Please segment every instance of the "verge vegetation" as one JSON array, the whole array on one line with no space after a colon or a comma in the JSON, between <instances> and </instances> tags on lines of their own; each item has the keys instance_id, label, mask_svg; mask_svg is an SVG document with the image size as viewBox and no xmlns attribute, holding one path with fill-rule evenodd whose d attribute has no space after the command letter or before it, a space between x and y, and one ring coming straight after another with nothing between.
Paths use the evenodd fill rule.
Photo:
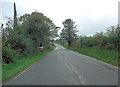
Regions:
<instances>
[{"instance_id":1,"label":"verge vegetation","mask_svg":"<svg viewBox=\"0 0 120 87\"><path fill-rule=\"evenodd\" d=\"M18 74L25 69L31 65L35 62L39 60L48 52L53 51L51 50L55 49L56 46L51 47L53 48L47 49L43 52L37 52L28 56L23 58L19 60L20 59L16 60L16 63L11 63L7 64L3 63L2 66L2 80L3 82L13 77Z\"/></svg>"},{"instance_id":2,"label":"verge vegetation","mask_svg":"<svg viewBox=\"0 0 120 87\"><path fill-rule=\"evenodd\" d=\"M120 42L120 28L117 24L116 28L115 26L112 26L108 28L107 29L105 33L102 32L98 33L98 32L92 36L82 36L82 35L77 39L73 42L72 43L70 47L67 42L68 41L61 39L55 41L60 44L66 48L67 48L74 51L90 56L100 60L116 66L119 66L120 68L119 64L120 66L119 62L120 56L119 50Z\"/></svg>"},{"instance_id":3,"label":"verge vegetation","mask_svg":"<svg viewBox=\"0 0 120 87\"><path fill-rule=\"evenodd\" d=\"M35 61L41 58L45 55L45 52L52 50L55 45L54 45L53 41L54 37L56 37L59 35L57 34L59 27L55 26L51 19L47 17L42 13L36 12L37 11L30 13L32 14L25 14L19 17L17 17L17 12L15 2L14 4L14 15L13 19L9 18L8 19L8 20L5 27L4 28L4 24L1 24L2 38L2 66L3 64L2 71L2 80L4 81L12 77L27 67ZM41 52L42 51L44 52Z\"/></svg>"}]
</instances>

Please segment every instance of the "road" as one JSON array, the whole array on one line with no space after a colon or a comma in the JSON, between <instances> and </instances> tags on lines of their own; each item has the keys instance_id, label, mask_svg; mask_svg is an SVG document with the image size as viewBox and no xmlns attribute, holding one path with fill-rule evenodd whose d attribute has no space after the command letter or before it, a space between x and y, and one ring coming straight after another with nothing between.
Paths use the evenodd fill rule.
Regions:
<instances>
[{"instance_id":1,"label":"road","mask_svg":"<svg viewBox=\"0 0 120 87\"><path fill-rule=\"evenodd\" d=\"M118 83L118 70L117 68L113 66L102 62L90 57L80 54L76 52L71 51L66 49L61 46L56 44L56 49L49 53L41 59L35 63L27 69L25 70L17 76L15 77L6 84L11 85L117 85Z\"/></svg>"}]
</instances>

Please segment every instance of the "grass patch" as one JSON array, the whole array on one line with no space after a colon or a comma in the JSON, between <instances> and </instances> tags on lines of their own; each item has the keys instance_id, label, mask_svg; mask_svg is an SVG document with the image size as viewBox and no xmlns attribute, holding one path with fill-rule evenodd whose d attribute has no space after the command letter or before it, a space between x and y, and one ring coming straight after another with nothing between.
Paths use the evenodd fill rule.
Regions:
<instances>
[{"instance_id":1,"label":"grass patch","mask_svg":"<svg viewBox=\"0 0 120 87\"><path fill-rule=\"evenodd\" d=\"M82 54L90 56L97 59L105 62L113 65L118 66L118 51L116 50L110 50L102 48L96 47L98 46L95 46L91 47L85 47L78 49L73 48L75 47L67 47L67 49L75 51Z\"/></svg>"},{"instance_id":2,"label":"grass patch","mask_svg":"<svg viewBox=\"0 0 120 87\"><path fill-rule=\"evenodd\" d=\"M49 49L45 49L45 51L43 52L38 52L31 55L25 58L23 58L19 60L16 61L16 63L12 63L8 64L2 63L2 80L3 82L13 77L28 67L35 62L42 58L46 53L51 51L57 47L55 45L54 47Z\"/></svg>"}]
</instances>

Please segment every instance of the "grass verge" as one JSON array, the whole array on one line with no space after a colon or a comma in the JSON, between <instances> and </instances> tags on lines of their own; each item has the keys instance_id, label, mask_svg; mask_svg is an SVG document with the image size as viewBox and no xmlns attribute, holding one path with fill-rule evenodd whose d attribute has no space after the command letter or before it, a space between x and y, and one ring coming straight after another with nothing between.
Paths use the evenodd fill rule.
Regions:
<instances>
[{"instance_id":1,"label":"grass verge","mask_svg":"<svg viewBox=\"0 0 120 87\"><path fill-rule=\"evenodd\" d=\"M74 47L67 47L63 46L66 48L70 50L75 51L82 54L89 56L102 61L116 66L118 67L118 50L117 49L115 50L109 50L104 48L100 48L96 46L90 47L83 47L79 49L77 49Z\"/></svg>"},{"instance_id":2,"label":"grass verge","mask_svg":"<svg viewBox=\"0 0 120 87\"><path fill-rule=\"evenodd\" d=\"M47 53L51 51L56 48L56 46L54 47L49 49L45 49L45 51L43 52L38 52L31 55L27 57L16 61L16 63L4 64L3 62L2 67L2 81L4 82L8 80L16 75L28 67L32 64L40 59Z\"/></svg>"}]
</instances>

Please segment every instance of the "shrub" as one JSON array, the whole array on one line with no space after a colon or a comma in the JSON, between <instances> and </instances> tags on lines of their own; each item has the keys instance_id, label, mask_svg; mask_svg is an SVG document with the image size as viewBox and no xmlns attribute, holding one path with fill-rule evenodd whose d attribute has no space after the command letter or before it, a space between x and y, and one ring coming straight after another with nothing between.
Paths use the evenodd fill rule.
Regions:
<instances>
[{"instance_id":1,"label":"shrub","mask_svg":"<svg viewBox=\"0 0 120 87\"><path fill-rule=\"evenodd\" d=\"M9 63L13 63L20 57L18 53L16 51L9 48L5 46L4 46L2 50L2 58L3 60L2 61L7 64Z\"/></svg>"}]
</instances>

